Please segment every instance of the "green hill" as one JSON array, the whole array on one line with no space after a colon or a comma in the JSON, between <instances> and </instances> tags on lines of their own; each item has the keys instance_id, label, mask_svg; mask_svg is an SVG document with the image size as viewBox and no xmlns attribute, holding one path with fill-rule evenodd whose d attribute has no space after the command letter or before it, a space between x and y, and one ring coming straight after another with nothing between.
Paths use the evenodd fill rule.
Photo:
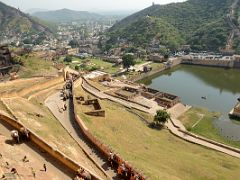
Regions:
<instances>
[{"instance_id":1,"label":"green hill","mask_svg":"<svg viewBox=\"0 0 240 180\"><path fill-rule=\"evenodd\" d=\"M202 50L211 50L216 51L225 45L230 29L224 19L229 10L230 5L232 4L233 0L189 0L182 3L174 3L166 5L154 5L132 15L119 22L112 27L107 34L109 38L107 42L108 46L112 46L116 45L120 42L134 43L134 45L143 47L147 44L140 44L142 42L149 44L151 44L152 38L158 37L160 44L158 45L164 45L173 50L181 44L190 44L193 49ZM138 27L139 24L143 24L147 25L149 20L149 16L158 23L153 24L149 30L150 31L140 30L141 26ZM157 33L162 35L157 37L156 34L149 37L147 33ZM138 40L140 35L143 41L139 42Z\"/></svg>"},{"instance_id":2,"label":"green hill","mask_svg":"<svg viewBox=\"0 0 240 180\"><path fill-rule=\"evenodd\" d=\"M0 3L0 33L1 31L0 38L3 34L3 36L11 37L23 34L30 33L30 34L43 32L47 34L51 34L51 32L48 27L36 21L29 16L25 14L19 10L9 6L1 2Z\"/></svg>"},{"instance_id":3,"label":"green hill","mask_svg":"<svg viewBox=\"0 0 240 180\"><path fill-rule=\"evenodd\" d=\"M155 17L151 17L145 16L147 17L142 17L137 20L138 21L133 22L130 26L126 26L126 27L122 29L121 27L118 31L118 29L112 33L111 34L111 39L109 42L111 41L112 43L116 42L119 38L124 39L138 47L142 47L146 48L152 41L152 43L156 42L162 45L167 45L172 48L174 48L185 41L181 37L179 31L172 25L165 21L160 18Z\"/></svg>"},{"instance_id":4,"label":"green hill","mask_svg":"<svg viewBox=\"0 0 240 180\"><path fill-rule=\"evenodd\" d=\"M99 20L103 18L105 18L104 17L98 14L92 13L85 11L77 11L66 9L59 9L61 10L49 11L38 12L31 14L34 16L47 21L50 21L58 23L63 22L70 22L74 21L81 22L85 22L91 20Z\"/></svg>"}]
</instances>

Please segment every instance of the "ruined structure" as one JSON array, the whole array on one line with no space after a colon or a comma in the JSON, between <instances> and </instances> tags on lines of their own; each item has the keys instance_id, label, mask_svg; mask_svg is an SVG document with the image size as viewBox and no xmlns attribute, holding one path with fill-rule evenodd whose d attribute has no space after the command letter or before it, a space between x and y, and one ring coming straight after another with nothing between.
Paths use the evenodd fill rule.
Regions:
<instances>
[{"instance_id":1,"label":"ruined structure","mask_svg":"<svg viewBox=\"0 0 240 180\"><path fill-rule=\"evenodd\" d=\"M0 76L3 75L7 74L12 67L12 59L11 54L7 46L0 46Z\"/></svg>"},{"instance_id":2,"label":"ruined structure","mask_svg":"<svg viewBox=\"0 0 240 180\"><path fill-rule=\"evenodd\" d=\"M92 100L87 100L82 104L84 105L93 106L93 110L88 112L85 112L85 114L93 116L96 116L105 117L105 109L104 111L101 105L99 100L97 99L90 99Z\"/></svg>"},{"instance_id":3,"label":"ruined structure","mask_svg":"<svg viewBox=\"0 0 240 180\"><path fill-rule=\"evenodd\" d=\"M240 119L240 102L238 103L237 104L229 114L230 117Z\"/></svg>"},{"instance_id":4,"label":"ruined structure","mask_svg":"<svg viewBox=\"0 0 240 180\"><path fill-rule=\"evenodd\" d=\"M123 87L123 88L116 91L115 90L115 94L125 99L129 100L137 96L138 95L139 95L138 91L139 93L138 89L130 87Z\"/></svg>"},{"instance_id":5,"label":"ruined structure","mask_svg":"<svg viewBox=\"0 0 240 180\"><path fill-rule=\"evenodd\" d=\"M135 97L140 96L141 96L148 99L152 99L157 102L159 106L161 106L165 108L170 108L180 102L180 97L167 93L161 92L157 90L145 87L139 88L130 87L126 86L114 92L119 98L122 98L128 100L134 100Z\"/></svg>"},{"instance_id":6,"label":"ruined structure","mask_svg":"<svg viewBox=\"0 0 240 180\"><path fill-rule=\"evenodd\" d=\"M177 96L171 94L160 92L159 92L157 96L156 98L155 96L155 101L161 106L166 108L170 108L174 106L176 104L180 102L180 98Z\"/></svg>"}]
</instances>

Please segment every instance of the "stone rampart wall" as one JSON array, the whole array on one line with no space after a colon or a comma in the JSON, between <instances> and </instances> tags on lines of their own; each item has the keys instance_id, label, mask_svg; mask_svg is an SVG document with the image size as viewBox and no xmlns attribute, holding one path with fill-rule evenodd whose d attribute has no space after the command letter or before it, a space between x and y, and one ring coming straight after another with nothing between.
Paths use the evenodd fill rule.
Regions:
<instances>
[{"instance_id":1,"label":"stone rampart wall","mask_svg":"<svg viewBox=\"0 0 240 180\"><path fill-rule=\"evenodd\" d=\"M86 170L91 173L93 179L96 180L102 179L100 178L84 167L81 166L71 159L59 151L50 146L49 144L37 135L30 130L28 128L29 134L29 138L41 151L46 152L53 158L59 162L69 170L72 172L73 178L78 169L82 168ZM9 125L14 129L19 131L20 129L20 128L24 127L20 122L12 119L11 118L4 115L0 114L0 120L5 122Z\"/></svg>"}]
</instances>

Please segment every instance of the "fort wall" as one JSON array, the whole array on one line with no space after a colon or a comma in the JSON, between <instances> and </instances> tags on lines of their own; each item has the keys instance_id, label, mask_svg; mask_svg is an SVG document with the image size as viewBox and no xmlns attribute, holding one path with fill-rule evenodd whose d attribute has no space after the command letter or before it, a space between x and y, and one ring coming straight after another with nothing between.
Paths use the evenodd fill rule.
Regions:
<instances>
[{"instance_id":1,"label":"fort wall","mask_svg":"<svg viewBox=\"0 0 240 180\"><path fill-rule=\"evenodd\" d=\"M115 154L115 159L117 164L120 165L123 163L124 163L127 168L133 170L131 171L135 173L133 174L137 174L140 175L140 179L145 180L143 179L147 179L142 173L138 171L134 168L133 167L130 163L124 160L119 154L114 152L109 146L103 143L91 133L82 120L77 114L75 110L75 104L76 106L74 88L74 82L72 86L73 102L73 110L75 118L75 120L80 128L82 132L85 136L99 151L100 152L108 159L111 152Z\"/></svg>"},{"instance_id":2,"label":"fort wall","mask_svg":"<svg viewBox=\"0 0 240 180\"><path fill-rule=\"evenodd\" d=\"M82 168L86 170L91 174L93 179L96 180L102 179L90 171L86 168L82 166L81 166L76 162L71 159L59 151L50 146L49 144L37 135L30 130L28 128L29 134L29 138L41 151L46 152L53 158L59 162L64 166L70 171L72 172L73 178L78 169ZM9 125L15 129L19 131L21 129L19 128L25 127L18 121L16 121L7 116L0 114L0 120L1 120L5 122Z\"/></svg>"}]
</instances>

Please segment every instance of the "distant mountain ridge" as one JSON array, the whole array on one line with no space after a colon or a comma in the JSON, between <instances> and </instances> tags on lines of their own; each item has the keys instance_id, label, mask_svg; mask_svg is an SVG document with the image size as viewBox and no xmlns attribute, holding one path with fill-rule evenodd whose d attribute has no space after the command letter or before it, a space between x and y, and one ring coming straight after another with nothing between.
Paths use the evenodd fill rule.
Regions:
<instances>
[{"instance_id":1,"label":"distant mountain ridge","mask_svg":"<svg viewBox=\"0 0 240 180\"><path fill-rule=\"evenodd\" d=\"M85 11L77 11L66 9L59 9L61 10L46 11L33 13L32 15L39 18L47 21L58 22L67 22L80 21L97 20L102 18L105 17L99 14L93 13L92 13Z\"/></svg>"},{"instance_id":2,"label":"distant mountain ridge","mask_svg":"<svg viewBox=\"0 0 240 180\"><path fill-rule=\"evenodd\" d=\"M1 2L0 3L0 33L1 31L0 37L5 35L6 36L15 36L20 35L24 33L36 33L43 32L47 34L51 34L51 32L48 27L31 18L30 16L24 13L19 10L9 6Z\"/></svg>"},{"instance_id":3,"label":"distant mountain ridge","mask_svg":"<svg viewBox=\"0 0 240 180\"><path fill-rule=\"evenodd\" d=\"M159 45L165 45L173 50L184 44L190 44L193 49L200 50L207 50L218 51L219 48L225 45L230 29L224 18L228 12L233 0L190 0L180 3L174 3L166 5L154 5L132 15L115 24L109 31L107 35L109 39L107 42L107 46L115 46L120 42L126 42L132 44L132 42L135 46L146 47L145 44L150 44L154 39L161 43L164 36L164 43ZM155 23L148 31L141 31L135 25L144 23L141 21L149 21L149 17L164 24L165 27L162 32L159 28L159 23ZM177 32L179 37L181 37L181 42L178 38L174 42L171 37L171 31ZM170 26L175 27L168 30L165 30ZM156 31L158 31L158 35L156 37Z\"/></svg>"}]
</instances>

